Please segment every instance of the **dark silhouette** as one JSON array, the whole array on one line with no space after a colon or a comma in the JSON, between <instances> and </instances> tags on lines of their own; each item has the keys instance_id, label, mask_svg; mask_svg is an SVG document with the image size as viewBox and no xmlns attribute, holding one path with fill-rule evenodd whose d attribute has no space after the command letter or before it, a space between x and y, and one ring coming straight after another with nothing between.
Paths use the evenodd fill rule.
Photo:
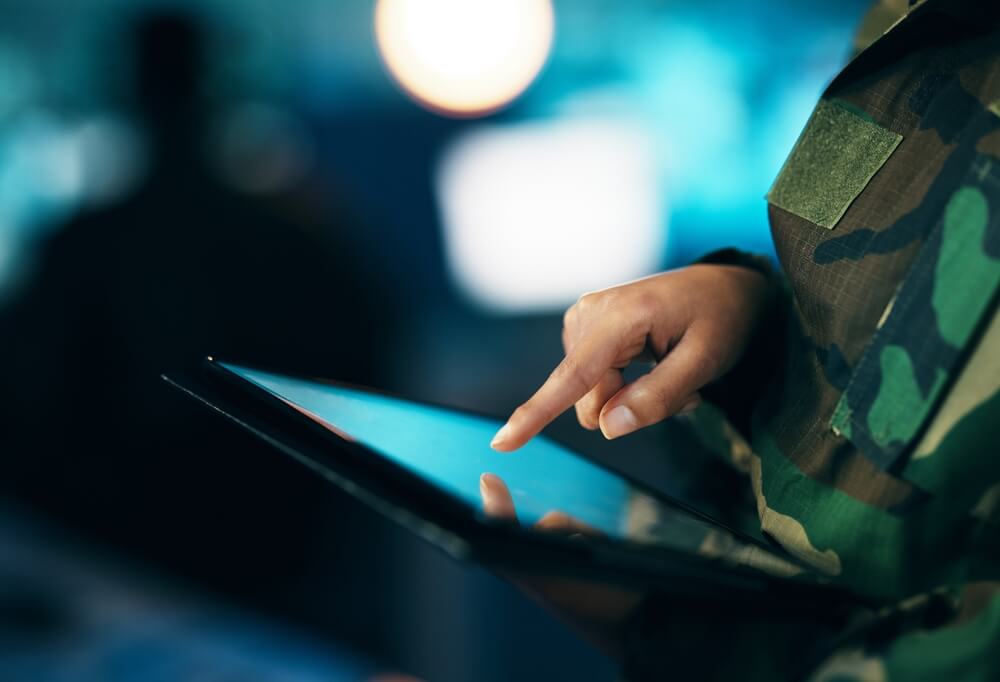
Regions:
<instances>
[{"instance_id":1,"label":"dark silhouette","mask_svg":"<svg viewBox=\"0 0 1000 682\"><path fill-rule=\"evenodd\" d=\"M352 268L359 262L333 241L320 241L299 222L279 216L275 208L232 192L218 182L202 156L205 110L201 79L208 52L198 24L183 15L162 14L144 19L134 28L134 115L146 128L152 163L141 189L120 204L76 218L44 245L35 281L0 318L2 429L0 433L0 487L67 523L187 574L236 591L252 591L278 601L318 539L335 533L317 512L331 494L322 482L166 387L159 374L190 365L209 353L250 363L361 382L372 382L380 311L369 286ZM354 226L333 216L322 226L326 232L342 234Z\"/></svg>"}]
</instances>

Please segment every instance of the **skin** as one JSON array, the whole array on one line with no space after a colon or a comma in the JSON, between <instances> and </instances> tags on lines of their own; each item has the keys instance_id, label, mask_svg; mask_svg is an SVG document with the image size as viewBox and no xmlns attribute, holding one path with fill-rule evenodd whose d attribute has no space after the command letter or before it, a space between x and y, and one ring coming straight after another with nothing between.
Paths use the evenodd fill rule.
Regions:
<instances>
[{"instance_id":1,"label":"skin","mask_svg":"<svg viewBox=\"0 0 1000 682\"><path fill-rule=\"evenodd\" d=\"M764 276L747 268L718 265L696 265L584 295L565 313L562 337L566 357L529 400L517 408L492 440L492 448L506 453L520 448L560 414L574 405L581 425L588 429L600 428L607 439L620 437L679 413L692 410L700 403L699 389L723 375L739 360L751 337L763 307L766 287ZM621 371L633 361L651 357L657 363L653 370L626 386Z\"/></svg>"},{"instance_id":2,"label":"skin","mask_svg":"<svg viewBox=\"0 0 1000 682\"><path fill-rule=\"evenodd\" d=\"M565 314L562 338L566 357L528 401L518 407L493 439L493 448L506 453L520 448L560 414L574 405L580 425L591 430L600 428L607 439L620 437L675 415L693 410L701 401L699 390L731 369L742 357L763 312L767 285L763 275L744 267L704 264L664 273L582 296ZM568 621L590 641L613 656L620 652L622 628L645 596L641 593L587 582L546 577L507 575L516 585ZM486 515L514 522L518 520L509 490L500 478L488 472L481 477L480 490ZM541 531L592 534L598 532L560 511L549 512L534 526ZM657 363L651 371L626 386L621 371L632 361L652 359Z\"/></svg>"}]
</instances>

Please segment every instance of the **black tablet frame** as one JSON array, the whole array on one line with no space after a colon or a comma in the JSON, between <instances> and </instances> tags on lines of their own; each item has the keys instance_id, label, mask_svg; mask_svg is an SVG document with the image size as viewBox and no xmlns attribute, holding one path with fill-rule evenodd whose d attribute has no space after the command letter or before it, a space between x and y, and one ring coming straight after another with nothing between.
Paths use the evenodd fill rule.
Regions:
<instances>
[{"instance_id":1,"label":"black tablet frame","mask_svg":"<svg viewBox=\"0 0 1000 682\"><path fill-rule=\"evenodd\" d=\"M480 563L494 571L545 574L611 584L698 599L756 603L771 612L803 610L828 616L845 606L869 604L866 599L820 582L814 573L795 578L778 578L754 569L661 546L600 537L576 537L525 530L512 523L491 521L473 512L465 502L366 447L328 429L267 390L221 366L220 360L210 357L191 372L162 376L168 383L309 468L387 518L413 532L456 559ZM688 513L792 563L801 563L779 550L762 543L583 454L574 453L667 505ZM381 391L334 381L298 376L309 381L398 397ZM472 415L477 413L453 407L438 406Z\"/></svg>"}]
</instances>

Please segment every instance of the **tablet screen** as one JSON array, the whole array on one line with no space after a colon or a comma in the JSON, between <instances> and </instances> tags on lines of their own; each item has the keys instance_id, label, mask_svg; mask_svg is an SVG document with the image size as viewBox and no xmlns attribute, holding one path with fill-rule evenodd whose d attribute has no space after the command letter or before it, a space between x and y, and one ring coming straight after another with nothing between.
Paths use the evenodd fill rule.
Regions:
<instances>
[{"instance_id":1,"label":"tablet screen","mask_svg":"<svg viewBox=\"0 0 1000 682\"><path fill-rule=\"evenodd\" d=\"M488 472L499 476L509 488L520 524L529 529L549 511L561 511L596 533L616 539L657 544L710 556L723 556L785 575L799 571L795 566L757 546L744 542L725 530L637 489L618 475L595 464L541 434L514 453L498 453L488 446L502 422L498 420L355 389L275 374L219 362L226 369L260 387L342 437L360 443L373 452L418 475L481 514L480 475Z\"/></svg>"}]
</instances>

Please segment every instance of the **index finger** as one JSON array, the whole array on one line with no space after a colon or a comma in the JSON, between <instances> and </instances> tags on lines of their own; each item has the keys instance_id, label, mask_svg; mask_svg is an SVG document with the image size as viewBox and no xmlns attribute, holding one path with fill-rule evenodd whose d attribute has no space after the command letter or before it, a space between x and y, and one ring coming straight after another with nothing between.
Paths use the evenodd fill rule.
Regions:
<instances>
[{"instance_id":1,"label":"index finger","mask_svg":"<svg viewBox=\"0 0 1000 682\"><path fill-rule=\"evenodd\" d=\"M617 340L608 338L606 334L594 334L578 342L533 396L526 402L516 409L507 422L498 432L491 443L491 447L499 451L510 452L522 446L559 415L572 406L592 389L612 365L618 353Z\"/></svg>"}]
</instances>

